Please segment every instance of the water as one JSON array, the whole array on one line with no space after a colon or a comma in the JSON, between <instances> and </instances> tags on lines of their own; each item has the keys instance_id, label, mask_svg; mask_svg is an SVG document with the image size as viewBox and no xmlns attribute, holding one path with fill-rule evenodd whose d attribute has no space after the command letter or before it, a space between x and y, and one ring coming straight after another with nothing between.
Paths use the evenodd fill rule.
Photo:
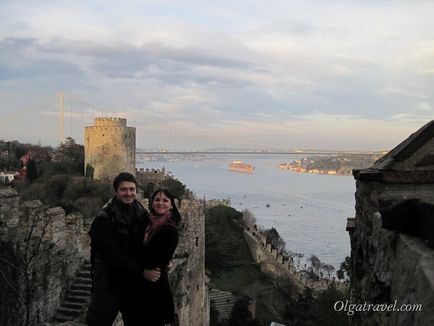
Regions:
<instances>
[{"instance_id":1,"label":"water","mask_svg":"<svg viewBox=\"0 0 434 326\"><path fill-rule=\"evenodd\" d=\"M137 167L161 169L163 166L182 182L200 198L204 196L208 199L214 198L220 199L229 197L234 208L240 211L247 208L255 215L258 224L266 228L275 227L281 236L285 240L287 249L293 252L303 253L308 259L314 253L322 262L333 265L337 270L340 264L350 252L349 236L345 229L346 225L346 218L354 216L354 200L355 182L351 176L334 176L297 173L277 168L277 164L302 158L296 155L238 155L226 154L224 155L208 155L205 160L197 160L198 156L174 162L166 162L162 161L139 163ZM255 174L250 174L232 172L228 170L229 163L238 159L255 166Z\"/></svg>"}]
</instances>

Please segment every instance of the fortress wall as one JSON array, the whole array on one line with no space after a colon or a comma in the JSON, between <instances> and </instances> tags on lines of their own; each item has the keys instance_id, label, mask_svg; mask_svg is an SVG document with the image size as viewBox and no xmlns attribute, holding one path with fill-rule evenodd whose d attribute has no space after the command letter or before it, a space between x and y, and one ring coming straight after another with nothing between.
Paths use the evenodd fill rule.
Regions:
<instances>
[{"instance_id":1,"label":"fortress wall","mask_svg":"<svg viewBox=\"0 0 434 326\"><path fill-rule=\"evenodd\" d=\"M69 286L78 268L89 253L88 241L84 236L85 230L81 216L67 216L62 208L46 208L39 200L20 202L18 194L13 190L15 194L14 202L18 201L18 208L0 212L0 256L11 264L0 264L0 269L9 281L0 278L0 291L3 295L0 307L0 313L6 324L20 324L25 313L26 302L18 299L17 294L10 285L16 288L21 297L25 298L26 284L30 284L31 294L29 301L31 325L35 321L50 321L64 293ZM3 190L0 190L0 203L3 199ZM28 272L30 276L28 283L25 276ZM18 257L24 257L24 261ZM27 268L25 262L29 264Z\"/></svg>"},{"instance_id":2,"label":"fortress wall","mask_svg":"<svg viewBox=\"0 0 434 326\"><path fill-rule=\"evenodd\" d=\"M94 179L100 179L107 178L111 180L120 172L125 171L134 174L136 171L135 166L136 132L135 127L126 127L126 119L114 118L95 118L95 126L90 126L85 128L85 167L89 164L94 168Z\"/></svg>"},{"instance_id":3,"label":"fortress wall","mask_svg":"<svg viewBox=\"0 0 434 326\"><path fill-rule=\"evenodd\" d=\"M290 279L290 274L288 270L281 264L271 255L271 246L268 252L268 245L265 249L257 239L249 232L244 229L243 235L249 247L253 257L256 262L260 264L262 271L274 277L282 280L286 280Z\"/></svg>"},{"instance_id":4,"label":"fortress wall","mask_svg":"<svg viewBox=\"0 0 434 326\"><path fill-rule=\"evenodd\" d=\"M244 230L243 233L244 238L252 254L253 258L255 262L260 263L265 260L266 255L264 251L262 246L251 233Z\"/></svg>"},{"instance_id":5,"label":"fortress wall","mask_svg":"<svg viewBox=\"0 0 434 326\"><path fill-rule=\"evenodd\" d=\"M154 186L158 184L168 178L168 176L164 168L162 170L156 169L147 169L139 168L141 169L136 169L136 178L139 186L146 188L148 184L152 183Z\"/></svg>"},{"instance_id":6,"label":"fortress wall","mask_svg":"<svg viewBox=\"0 0 434 326\"><path fill-rule=\"evenodd\" d=\"M171 278L175 300L179 312L180 326L198 326L209 325L209 301L207 283L205 275L205 219L203 209L203 204L197 200L182 200L180 210L183 220L183 228L180 234L180 240L175 256L178 266L177 270L171 274Z\"/></svg>"},{"instance_id":7,"label":"fortress wall","mask_svg":"<svg viewBox=\"0 0 434 326\"><path fill-rule=\"evenodd\" d=\"M310 288L321 290L326 289L331 281L327 279L323 279L318 281L313 281L309 280L301 273L295 270L294 266L287 260L285 260L283 256L278 254L276 249L272 248L271 244L264 245L264 235L260 233L253 233L244 228L243 235L248 245L255 262L259 263L262 271L277 279L284 280L291 280L300 292L306 286ZM335 286L343 290L347 288L346 284L338 282L334 282Z\"/></svg>"}]
</instances>

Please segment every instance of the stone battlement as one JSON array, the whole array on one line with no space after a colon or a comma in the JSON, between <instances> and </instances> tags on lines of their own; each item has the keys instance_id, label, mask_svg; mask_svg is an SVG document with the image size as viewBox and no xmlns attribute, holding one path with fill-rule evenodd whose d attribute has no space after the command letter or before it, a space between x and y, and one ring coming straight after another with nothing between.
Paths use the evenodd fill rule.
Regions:
<instances>
[{"instance_id":1,"label":"stone battlement","mask_svg":"<svg viewBox=\"0 0 434 326\"><path fill-rule=\"evenodd\" d=\"M98 117L94 119L95 126L115 126L124 127L124 129L127 125L127 121L125 118L113 117Z\"/></svg>"},{"instance_id":2,"label":"stone battlement","mask_svg":"<svg viewBox=\"0 0 434 326\"><path fill-rule=\"evenodd\" d=\"M278 253L276 249L272 247L271 243L267 243L265 235L258 231L252 231L251 228L245 228L243 234L246 241L251 251L253 257L256 262L260 264L262 271L276 278L290 280L293 282L300 292L306 287L319 291L326 290L332 282L337 288L344 290L348 288L348 284L344 282L340 282L333 279L324 278L315 281L310 279L302 272L297 270L293 264L293 262L287 259L282 255Z\"/></svg>"}]
</instances>

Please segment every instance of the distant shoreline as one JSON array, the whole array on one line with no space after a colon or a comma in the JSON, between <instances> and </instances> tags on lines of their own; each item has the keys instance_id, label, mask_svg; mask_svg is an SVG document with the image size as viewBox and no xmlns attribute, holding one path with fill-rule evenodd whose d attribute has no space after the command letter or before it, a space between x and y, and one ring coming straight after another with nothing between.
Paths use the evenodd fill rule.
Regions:
<instances>
[{"instance_id":1,"label":"distant shoreline","mask_svg":"<svg viewBox=\"0 0 434 326\"><path fill-rule=\"evenodd\" d=\"M301 159L290 162L282 163L278 164L278 168L299 173L304 173L328 175L333 175L348 176L352 175L352 171L355 169L362 169L371 167L377 160L384 155L377 153L375 154L347 154L324 156L308 156Z\"/></svg>"}]
</instances>

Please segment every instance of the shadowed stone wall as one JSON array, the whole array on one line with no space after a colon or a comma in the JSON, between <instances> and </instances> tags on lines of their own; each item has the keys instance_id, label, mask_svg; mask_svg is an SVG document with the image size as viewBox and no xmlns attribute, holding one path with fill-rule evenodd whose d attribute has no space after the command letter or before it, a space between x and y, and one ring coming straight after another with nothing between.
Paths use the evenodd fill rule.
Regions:
<instances>
[{"instance_id":1,"label":"shadowed stone wall","mask_svg":"<svg viewBox=\"0 0 434 326\"><path fill-rule=\"evenodd\" d=\"M432 154L434 149L434 122L431 121L409 137L378 161L369 169L353 171L356 182L356 218L350 225L352 271L351 284L351 296L353 304L362 304L366 303L391 305L391 309L401 309L401 311L372 311L356 312L350 319L351 325L404 325L408 326L419 325L434 325L434 252L433 248L434 224L434 158Z\"/></svg>"},{"instance_id":2,"label":"shadowed stone wall","mask_svg":"<svg viewBox=\"0 0 434 326\"><path fill-rule=\"evenodd\" d=\"M79 266L88 254L89 242L86 232L87 228L83 223L83 218L79 215L66 215L62 208L47 208L39 200L21 202L17 193L12 189L0 189L0 273L0 325L20 325L25 322L27 315L31 326L39 321L49 321L60 303L61 298L72 280Z\"/></svg>"}]
</instances>

